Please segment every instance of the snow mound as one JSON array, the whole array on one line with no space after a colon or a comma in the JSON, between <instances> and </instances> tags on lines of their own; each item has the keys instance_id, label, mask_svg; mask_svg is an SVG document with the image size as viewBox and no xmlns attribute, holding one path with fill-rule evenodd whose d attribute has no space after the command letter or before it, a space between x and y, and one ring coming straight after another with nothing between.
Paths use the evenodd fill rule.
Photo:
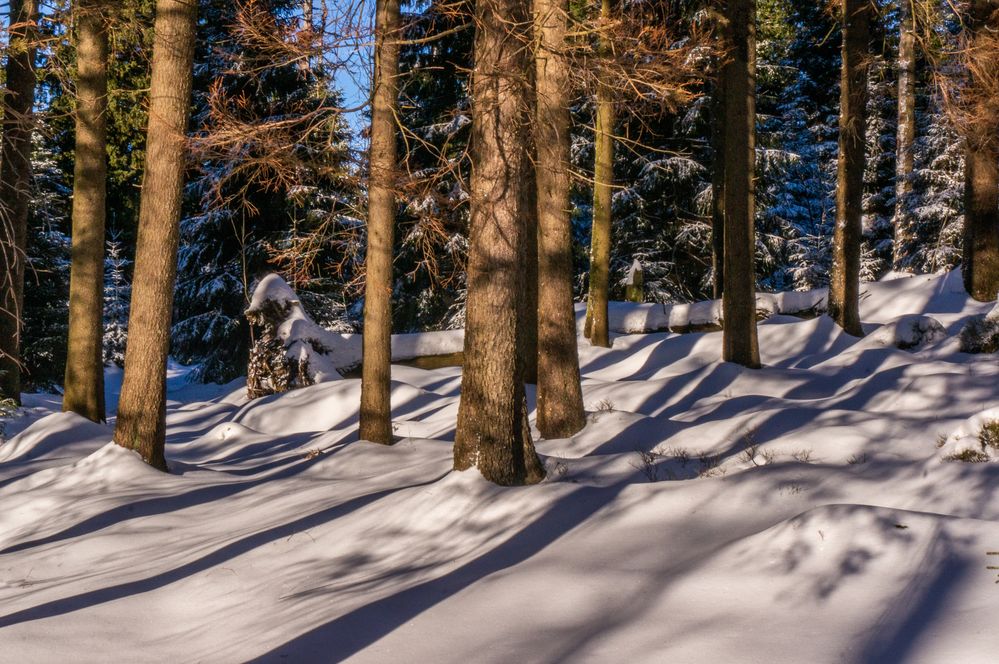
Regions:
<instances>
[{"instance_id":1,"label":"snow mound","mask_svg":"<svg viewBox=\"0 0 999 664\"><path fill-rule=\"evenodd\" d=\"M960 349L963 352L976 354L981 353L995 353L999 348L999 303L991 311L983 315L979 314L969 318L959 333Z\"/></svg>"},{"instance_id":2,"label":"snow mound","mask_svg":"<svg viewBox=\"0 0 999 664\"><path fill-rule=\"evenodd\" d=\"M112 433L110 427L92 422L72 412L52 413L36 421L19 434L0 446L0 462L33 459L57 453L60 457L73 456L84 456L91 453L111 439Z\"/></svg>"},{"instance_id":3,"label":"snow mound","mask_svg":"<svg viewBox=\"0 0 999 664\"><path fill-rule=\"evenodd\" d=\"M917 314L910 314L901 316L882 326L869 336L869 343L885 346L891 346L904 350L917 350L942 340L948 336L944 327L938 320L929 316Z\"/></svg>"},{"instance_id":4,"label":"snow mound","mask_svg":"<svg viewBox=\"0 0 999 664\"><path fill-rule=\"evenodd\" d=\"M941 444L939 453L946 460L954 460L974 462L995 461L999 460L999 407L993 407L974 414L958 426Z\"/></svg>"}]
</instances>

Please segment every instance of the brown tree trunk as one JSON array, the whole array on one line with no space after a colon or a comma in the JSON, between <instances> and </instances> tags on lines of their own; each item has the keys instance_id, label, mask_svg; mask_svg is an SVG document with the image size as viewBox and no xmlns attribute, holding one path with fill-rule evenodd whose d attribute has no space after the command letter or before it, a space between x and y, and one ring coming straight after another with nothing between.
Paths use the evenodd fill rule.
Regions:
<instances>
[{"instance_id":1,"label":"brown tree trunk","mask_svg":"<svg viewBox=\"0 0 999 664\"><path fill-rule=\"evenodd\" d=\"M615 113L613 103L613 95L610 86L601 81L597 85L596 102L593 199L588 302L585 334L594 346L610 347L608 309L612 214L614 142ZM601 0L600 22L605 25L612 20L612 0ZM611 47L608 36L601 35L599 49L601 56L609 56Z\"/></svg>"},{"instance_id":2,"label":"brown tree trunk","mask_svg":"<svg viewBox=\"0 0 999 664\"><path fill-rule=\"evenodd\" d=\"M539 367L539 330L539 246L538 191L536 178L532 177L533 172L527 175L525 183L527 199L526 203L525 232L524 295L520 302L522 307L519 336L520 355L523 362L523 375L525 383L537 384ZM535 114L537 99L534 80L534 68L531 66L531 99L529 109L531 115ZM529 138L531 142L530 151L532 164L538 163L533 133Z\"/></svg>"},{"instance_id":3,"label":"brown tree trunk","mask_svg":"<svg viewBox=\"0 0 999 664\"><path fill-rule=\"evenodd\" d=\"M582 398L573 300L569 168L570 157L569 68L565 55L568 12L568 0L536 0L535 7L539 48L536 57L536 82L537 104L535 131L537 154L536 172L537 188L538 249L539 255L537 426L543 437L551 439L571 436L586 425Z\"/></svg>"},{"instance_id":4,"label":"brown tree trunk","mask_svg":"<svg viewBox=\"0 0 999 664\"><path fill-rule=\"evenodd\" d=\"M863 205L863 181L865 166L865 143L870 8L870 0L842 0L842 47L841 96L835 230L834 235L832 273L830 279L829 314L844 331L855 336L863 336L859 313L859 282L861 254Z\"/></svg>"},{"instance_id":5,"label":"brown tree trunk","mask_svg":"<svg viewBox=\"0 0 999 664\"><path fill-rule=\"evenodd\" d=\"M525 182L534 175L529 153L529 133L531 10L528 0L479 0L476 4L475 66L472 85L473 110L470 238L463 375L454 450L454 467L460 471L475 466L487 480L503 485L533 483L542 480L545 474L530 437L523 374L523 363L518 357L518 320L523 310L518 304L524 289L525 237L529 198Z\"/></svg>"},{"instance_id":6,"label":"brown tree trunk","mask_svg":"<svg viewBox=\"0 0 999 664\"><path fill-rule=\"evenodd\" d=\"M914 169L915 113L916 47L914 17L912 3L917 0L900 0L900 36L898 60L898 117L896 167L896 191L893 254L893 266L895 270L909 269L908 262L910 250L915 239L911 216L908 205L912 190L911 177Z\"/></svg>"},{"instance_id":7,"label":"brown tree trunk","mask_svg":"<svg viewBox=\"0 0 999 664\"><path fill-rule=\"evenodd\" d=\"M725 92L722 85L722 80L717 80L712 90L711 121L712 167L712 197L711 206L713 298L718 299L722 297L724 286L724 238L725 216L724 198L725 192L724 125L725 115Z\"/></svg>"},{"instance_id":8,"label":"brown tree trunk","mask_svg":"<svg viewBox=\"0 0 999 664\"><path fill-rule=\"evenodd\" d=\"M186 130L190 115L193 62L198 4L187 0L157 0L150 88L150 100L145 169L140 204L140 214L124 374L114 439L120 445L138 451L150 465L165 471L165 381L177 257L186 149Z\"/></svg>"},{"instance_id":9,"label":"brown tree trunk","mask_svg":"<svg viewBox=\"0 0 999 664\"><path fill-rule=\"evenodd\" d=\"M755 299L755 200L754 177L755 153L755 0L730 0L727 4L727 59L722 68L720 80L725 95L724 108L724 239L723 261L724 285L722 295L723 323L723 359L752 368L760 367L756 322Z\"/></svg>"},{"instance_id":10,"label":"brown tree trunk","mask_svg":"<svg viewBox=\"0 0 999 664\"><path fill-rule=\"evenodd\" d=\"M23 295L26 258L27 223L31 181L31 136L33 120L32 111L36 81L34 68L37 13L36 0L9 0L9 53L6 68L6 93L3 100L3 132L0 147L0 258L3 262L0 278L0 394L20 403L21 379L20 347L21 343Z\"/></svg>"},{"instance_id":11,"label":"brown tree trunk","mask_svg":"<svg viewBox=\"0 0 999 664\"><path fill-rule=\"evenodd\" d=\"M391 303L393 260L393 241L395 218L395 191L397 167L396 126L396 111L398 92L398 77L400 9L399 0L378 0L376 12L376 33L374 90L372 100L368 234L364 312L363 354L359 435L361 439L384 444L392 443L392 430L390 400L391 357Z\"/></svg>"},{"instance_id":12,"label":"brown tree trunk","mask_svg":"<svg viewBox=\"0 0 999 664\"><path fill-rule=\"evenodd\" d=\"M988 301L996 299L999 288L999 126L982 127L981 121L971 123L965 151L965 186L964 190L965 212L963 261L962 269L965 289L975 300ZM966 29L970 31L968 47L971 51L970 58L980 65L992 55L982 52L976 43L980 32L986 30L999 31L999 2L984 0L973 0ZM970 83L972 95L978 86L973 72Z\"/></svg>"},{"instance_id":13,"label":"brown tree trunk","mask_svg":"<svg viewBox=\"0 0 999 664\"><path fill-rule=\"evenodd\" d=\"M103 277L106 177L106 125L108 40L100 5L93 0L81 0L75 17L77 35L76 136L72 222L72 255L70 288L69 333L64 385L63 410L75 412L95 422L105 421L103 370Z\"/></svg>"},{"instance_id":14,"label":"brown tree trunk","mask_svg":"<svg viewBox=\"0 0 999 664\"><path fill-rule=\"evenodd\" d=\"M965 214L963 268L963 278L966 291L975 299L981 301L995 300L999 291L999 151L992 145L977 145L973 142L969 142L965 152L965 186L964 190Z\"/></svg>"}]
</instances>

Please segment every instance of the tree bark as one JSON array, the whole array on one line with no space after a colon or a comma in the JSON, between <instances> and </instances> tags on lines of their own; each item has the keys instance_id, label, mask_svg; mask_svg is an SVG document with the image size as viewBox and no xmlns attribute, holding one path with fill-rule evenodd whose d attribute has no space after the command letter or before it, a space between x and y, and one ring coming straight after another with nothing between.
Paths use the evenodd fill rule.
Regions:
<instances>
[{"instance_id":1,"label":"tree bark","mask_svg":"<svg viewBox=\"0 0 999 664\"><path fill-rule=\"evenodd\" d=\"M865 143L870 7L870 0L842 0L842 44L841 99L835 225L829 303L829 315L848 335L863 336L859 313L859 293L863 208L863 181L865 165Z\"/></svg>"},{"instance_id":2,"label":"tree bark","mask_svg":"<svg viewBox=\"0 0 999 664\"><path fill-rule=\"evenodd\" d=\"M712 171L712 197L711 206L713 299L721 299L724 287L724 243L725 209L724 205L725 185L724 133L725 123L725 93L720 79L716 81L712 91L711 118Z\"/></svg>"},{"instance_id":3,"label":"tree bark","mask_svg":"<svg viewBox=\"0 0 999 664\"><path fill-rule=\"evenodd\" d=\"M64 384L63 410L74 412L95 422L103 422L105 418L103 368L103 276L106 182L106 124L108 39L100 4L94 0L80 0L75 18L77 35L76 134L72 220L72 241L68 345Z\"/></svg>"},{"instance_id":4,"label":"tree bark","mask_svg":"<svg viewBox=\"0 0 999 664\"><path fill-rule=\"evenodd\" d=\"M120 445L138 451L146 462L165 471L165 381L177 256L186 149L186 133L190 112L197 11L198 3L187 0L157 0L150 88L150 104L144 177L140 202L140 213L124 375L114 439Z\"/></svg>"},{"instance_id":5,"label":"tree bark","mask_svg":"<svg viewBox=\"0 0 999 664\"><path fill-rule=\"evenodd\" d=\"M614 142L615 115L612 90L604 81L598 81L596 96L596 105L593 200L588 301L585 334L594 346L610 347L608 309L612 214ZM612 0L601 0L600 24L606 25L612 18ZM600 35L599 53L603 57L609 57L611 52L610 40L605 34Z\"/></svg>"},{"instance_id":6,"label":"tree bark","mask_svg":"<svg viewBox=\"0 0 999 664\"><path fill-rule=\"evenodd\" d=\"M361 439L384 444L392 443L390 391L391 367L391 305L394 231L396 206L395 191L397 169L396 114L398 87L400 8L399 0L378 0L376 11L376 33L374 90L372 100L368 234L366 261L360 424L359 434Z\"/></svg>"},{"instance_id":7,"label":"tree bark","mask_svg":"<svg viewBox=\"0 0 999 664\"><path fill-rule=\"evenodd\" d=\"M522 311L519 319L520 323L519 339L520 355L523 362L524 383L537 384L539 367L539 247L538 190L537 181L532 170L525 181L527 199L526 203L525 250L524 277L525 281L524 296L520 300ZM536 113L537 95L535 84L534 67L529 67L530 89L530 99L528 113L534 117ZM534 132L529 134L531 162L537 167L537 155Z\"/></svg>"},{"instance_id":8,"label":"tree bark","mask_svg":"<svg viewBox=\"0 0 999 664\"><path fill-rule=\"evenodd\" d=\"M479 0L476 4L475 66L472 84L473 109L470 238L463 375L454 450L454 468L461 471L475 466L487 480L503 485L534 483L544 478L544 470L534 448L529 429L522 361L518 357L518 321L523 309L517 304L523 293L528 197L526 182L533 174L529 151L529 76L531 32L530 2L526 0Z\"/></svg>"},{"instance_id":9,"label":"tree bark","mask_svg":"<svg viewBox=\"0 0 999 664\"><path fill-rule=\"evenodd\" d=\"M724 104L724 232L723 268L724 282L722 297L723 321L723 359L752 368L760 367L756 322L755 299L755 200L754 177L755 155L755 0L729 0L727 7L728 25L724 33L727 37L726 61L722 68L720 80L725 97Z\"/></svg>"},{"instance_id":10,"label":"tree bark","mask_svg":"<svg viewBox=\"0 0 999 664\"><path fill-rule=\"evenodd\" d=\"M21 362L20 355L25 267L27 258L26 245L31 179L31 139L36 78L34 72L37 13L36 0L9 0L8 57L6 68L6 93L3 99L3 133L0 139L0 257L3 261L3 272L0 276L0 394L20 403L21 381Z\"/></svg>"},{"instance_id":11,"label":"tree bark","mask_svg":"<svg viewBox=\"0 0 999 664\"><path fill-rule=\"evenodd\" d=\"M570 71L565 55L569 0L535 0L537 37L539 45L536 57L536 162L539 275L538 326L538 370L536 424L543 438L568 438L584 427L585 418L581 389L574 307L573 303L570 202L570 116L569 107Z\"/></svg>"},{"instance_id":12,"label":"tree bark","mask_svg":"<svg viewBox=\"0 0 999 664\"><path fill-rule=\"evenodd\" d=\"M999 288L999 127L982 127L980 122L972 122L965 148L965 184L964 191L965 213L963 260L962 270L965 289L975 300L988 301L996 299ZM981 62L989 57L978 50L977 40L980 32L986 30L999 31L999 3L986 0L973 0L966 29L970 31L969 47L972 58ZM975 94L976 82L972 74L970 94Z\"/></svg>"},{"instance_id":13,"label":"tree bark","mask_svg":"<svg viewBox=\"0 0 999 664\"><path fill-rule=\"evenodd\" d=\"M893 266L895 270L909 269L908 263L910 251L915 240L911 215L908 204L912 191L911 179L914 168L914 146L916 130L915 115L916 43L913 8L911 4L917 0L900 0L900 35L898 59L898 117L896 167L896 191L893 254Z\"/></svg>"}]
</instances>

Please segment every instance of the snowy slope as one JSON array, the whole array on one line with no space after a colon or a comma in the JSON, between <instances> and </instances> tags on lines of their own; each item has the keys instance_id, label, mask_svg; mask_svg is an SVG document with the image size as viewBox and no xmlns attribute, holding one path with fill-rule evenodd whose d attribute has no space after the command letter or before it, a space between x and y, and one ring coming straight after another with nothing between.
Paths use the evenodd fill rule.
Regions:
<instances>
[{"instance_id":1,"label":"snowy slope","mask_svg":"<svg viewBox=\"0 0 999 664\"><path fill-rule=\"evenodd\" d=\"M995 356L959 354L955 336L966 318L992 309L962 296L959 274L866 284L862 309L869 335L862 341L840 334L828 319L775 316L759 327L764 369L755 372L719 362L720 333L618 335L611 350L580 345L589 425L572 439L538 442L551 476L539 486L508 489L491 486L473 472L450 472L450 444L457 412L460 369L394 368L393 413L400 442L390 448L356 441L359 381L347 379L246 403L236 385L213 389L173 386L168 419L170 476L147 469L134 454L109 444L111 429L58 412L57 401L36 396L0 455L0 662L321 662L346 660L360 662L996 662L999 651L997 566L999 545L999 464L945 461L957 441L974 440L982 421L999 413L999 365ZM929 317L945 331L914 338L915 330L930 330Z\"/></svg>"}]
</instances>

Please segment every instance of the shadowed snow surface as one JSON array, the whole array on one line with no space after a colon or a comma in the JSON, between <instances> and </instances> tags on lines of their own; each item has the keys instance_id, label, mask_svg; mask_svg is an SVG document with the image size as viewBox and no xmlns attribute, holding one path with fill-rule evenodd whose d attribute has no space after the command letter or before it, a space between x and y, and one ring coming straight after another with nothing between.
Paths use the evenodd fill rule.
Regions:
<instances>
[{"instance_id":1,"label":"shadowed snow surface","mask_svg":"<svg viewBox=\"0 0 999 664\"><path fill-rule=\"evenodd\" d=\"M957 273L865 284L862 309L867 338L844 336L825 316L806 321L777 315L759 327L764 370L752 371L719 361L721 333L618 335L611 350L580 347L589 424L573 438L537 442L550 476L539 486L503 489L449 468L461 370L393 367L393 417L400 442L390 448L356 440L359 381L348 378L246 403L238 384L212 388L171 383L167 453L173 473L162 475L111 442L111 429L59 411L58 398L31 394L0 448L0 661L21 662L654 662L995 662L999 651L999 586L995 585L999 543L999 453L979 464L944 461L946 455L975 444L981 423L999 417L999 367L995 356L959 354L955 337L964 320L992 308L966 299Z\"/></svg>"}]
</instances>

